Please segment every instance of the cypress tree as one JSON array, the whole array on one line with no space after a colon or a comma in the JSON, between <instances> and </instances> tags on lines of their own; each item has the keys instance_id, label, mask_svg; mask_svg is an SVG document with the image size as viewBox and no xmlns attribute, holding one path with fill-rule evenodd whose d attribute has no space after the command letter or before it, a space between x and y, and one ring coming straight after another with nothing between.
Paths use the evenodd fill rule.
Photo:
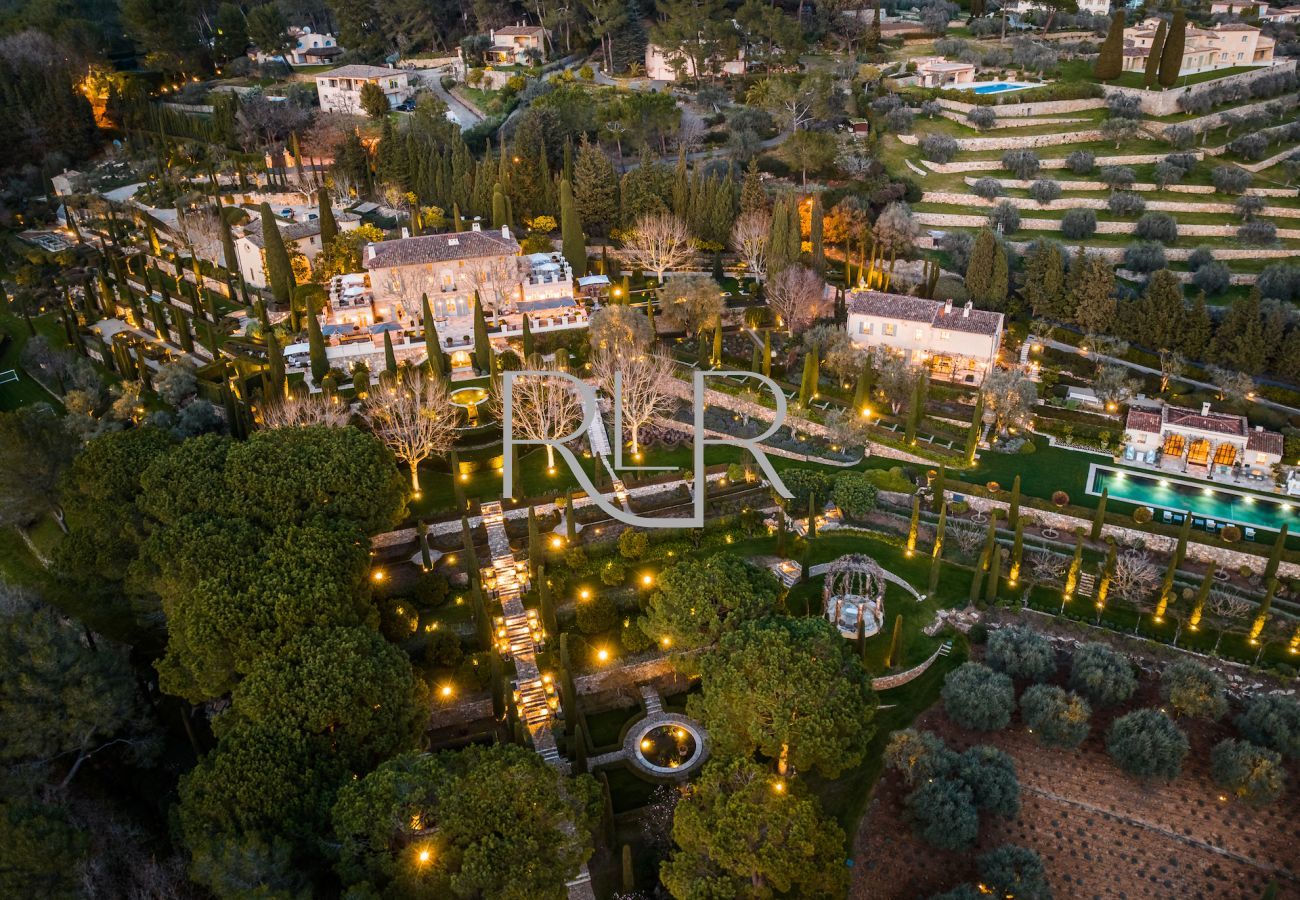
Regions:
<instances>
[{"instance_id":1,"label":"cypress tree","mask_svg":"<svg viewBox=\"0 0 1300 900\"><path fill-rule=\"evenodd\" d=\"M386 373L390 376L397 376L398 368L390 331L384 331L384 346L385 368Z\"/></svg>"},{"instance_id":2,"label":"cypress tree","mask_svg":"<svg viewBox=\"0 0 1300 900\"><path fill-rule=\"evenodd\" d=\"M358 361L353 367L352 372L354 394L359 400L367 396L370 388L370 371L368 365L363 361Z\"/></svg>"},{"instance_id":3,"label":"cypress tree","mask_svg":"<svg viewBox=\"0 0 1300 900\"><path fill-rule=\"evenodd\" d=\"M525 361L532 357L534 352L534 339L532 334L528 315L524 314L522 318L522 347Z\"/></svg>"},{"instance_id":4,"label":"cypress tree","mask_svg":"<svg viewBox=\"0 0 1300 900\"><path fill-rule=\"evenodd\" d=\"M1275 577L1267 580L1267 588L1266 593L1258 608L1257 613L1249 631L1248 637L1252 644L1256 643L1264 628L1267 623L1273 600L1279 584Z\"/></svg>"},{"instance_id":5,"label":"cypress tree","mask_svg":"<svg viewBox=\"0 0 1300 900\"><path fill-rule=\"evenodd\" d=\"M1284 551L1290 524L1284 523L1279 531L1263 573L1263 578L1266 584L1276 577L1280 564L1282 555ZM1186 521L1190 522L1190 515Z\"/></svg>"},{"instance_id":6,"label":"cypress tree","mask_svg":"<svg viewBox=\"0 0 1300 900\"><path fill-rule=\"evenodd\" d=\"M577 209L570 180L566 179L560 183L560 203L562 252L572 271L574 279L587 275L587 257L581 217Z\"/></svg>"},{"instance_id":7,"label":"cypress tree","mask_svg":"<svg viewBox=\"0 0 1300 900\"><path fill-rule=\"evenodd\" d=\"M973 465L983 424L984 400L982 392L977 395L972 422L968 432L964 455L967 467Z\"/></svg>"},{"instance_id":8,"label":"cypress tree","mask_svg":"<svg viewBox=\"0 0 1300 900\"><path fill-rule=\"evenodd\" d=\"M493 229L499 232L501 228L508 225L507 215L506 198L499 181L494 185L492 200L492 225Z\"/></svg>"},{"instance_id":9,"label":"cypress tree","mask_svg":"<svg viewBox=\"0 0 1300 900\"><path fill-rule=\"evenodd\" d=\"M762 374L767 377L771 377L771 361L772 357L771 342L771 329L764 329L762 367Z\"/></svg>"},{"instance_id":10,"label":"cypress tree","mask_svg":"<svg viewBox=\"0 0 1300 900\"><path fill-rule=\"evenodd\" d=\"M940 506L936 528L934 541L932 546L931 555L935 560L940 560L942 557L946 525L947 506L946 503Z\"/></svg>"},{"instance_id":11,"label":"cypress tree","mask_svg":"<svg viewBox=\"0 0 1300 900\"><path fill-rule=\"evenodd\" d=\"M1094 65L1094 77L1101 81L1109 81L1119 77L1122 71L1123 61L1123 33L1125 21L1124 9L1120 8L1113 13L1110 25Z\"/></svg>"},{"instance_id":12,"label":"cypress tree","mask_svg":"<svg viewBox=\"0 0 1300 900\"><path fill-rule=\"evenodd\" d=\"M906 544L906 553L908 557L912 556L915 550L919 534L920 514L920 494L916 492L913 496L912 508Z\"/></svg>"},{"instance_id":13,"label":"cypress tree","mask_svg":"<svg viewBox=\"0 0 1300 900\"><path fill-rule=\"evenodd\" d=\"M810 215L810 230L811 260L812 268L820 274L824 274L825 266L824 237L824 210L820 195L818 195L813 202Z\"/></svg>"},{"instance_id":14,"label":"cypress tree","mask_svg":"<svg viewBox=\"0 0 1300 900\"><path fill-rule=\"evenodd\" d=\"M574 500L572 490L568 490L565 496L565 518L566 538L569 543L573 544L577 538L576 517L576 512L574 508Z\"/></svg>"},{"instance_id":15,"label":"cypress tree","mask_svg":"<svg viewBox=\"0 0 1300 900\"><path fill-rule=\"evenodd\" d=\"M1002 553L1000 548L995 545L989 555L989 563L985 594L985 602L990 605L996 602L1000 584L1002 561Z\"/></svg>"},{"instance_id":16,"label":"cypress tree","mask_svg":"<svg viewBox=\"0 0 1300 900\"><path fill-rule=\"evenodd\" d=\"M180 347L187 353L193 353L194 349L192 334L189 327L188 319L182 309L173 306L168 310Z\"/></svg>"},{"instance_id":17,"label":"cypress tree","mask_svg":"<svg viewBox=\"0 0 1300 900\"><path fill-rule=\"evenodd\" d=\"M942 515L946 507L946 465L941 464L933 486L932 495L932 511Z\"/></svg>"},{"instance_id":18,"label":"cypress tree","mask_svg":"<svg viewBox=\"0 0 1300 900\"><path fill-rule=\"evenodd\" d=\"M321 328L316 312L313 299L309 293L306 299L306 312L308 328L310 369L312 374L313 381L320 384L329 370L328 358Z\"/></svg>"},{"instance_id":19,"label":"cypress tree","mask_svg":"<svg viewBox=\"0 0 1300 900\"><path fill-rule=\"evenodd\" d=\"M984 570L982 566L978 565L974 567L968 597L968 606L975 606L979 598L984 575Z\"/></svg>"},{"instance_id":20,"label":"cypress tree","mask_svg":"<svg viewBox=\"0 0 1300 900\"><path fill-rule=\"evenodd\" d=\"M281 304L289 304L292 287L292 272L290 260L277 224L278 221L272 212L268 202L263 202L260 206L261 230L268 282L274 299Z\"/></svg>"},{"instance_id":21,"label":"cypress tree","mask_svg":"<svg viewBox=\"0 0 1300 900\"><path fill-rule=\"evenodd\" d=\"M238 260L231 225L218 204L214 209L220 227L224 267L230 272L239 272Z\"/></svg>"},{"instance_id":22,"label":"cypress tree","mask_svg":"<svg viewBox=\"0 0 1300 900\"><path fill-rule=\"evenodd\" d=\"M1211 563L1207 568L1193 602L1193 606L1188 619L1188 625L1193 630L1197 630L1202 617L1204 608L1214 584L1214 578L1215 564Z\"/></svg>"},{"instance_id":23,"label":"cypress tree","mask_svg":"<svg viewBox=\"0 0 1300 900\"><path fill-rule=\"evenodd\" d=\"M322 186L318 191L318 196L320 239L322 248L328 248L336 237L338 232L337 224L333 213L331 200L328 190Z\"/></svg>"},{"instance_id":24,"label":"cypress tree","mask_svg":"<svg viewBox=\"0 0 1300 900\"><path fill-rule=\"evenodd\" d=\"M427 356L426 365L430 373L442 377L447 376L440 344L440 340L436 330L436 324L431 309L427 294L422 294L422 310L424 338Z\"/></svg>"},{"instance_id":25,"label":"cypress tree","mask_svg":"<svg viewBox=\"0 0 1300 900\"><path fill-rule=\"evenodd\" d=\"M1021 487L1021 479L1020 475L1016 475L1013 480L1012 491L1009 506L1009 525L1014 528L1018 524L1020 517Z\"/></svg>"},{"instance_id":26,"label":"cypress tree","mask_svg":"<svg viewBox=\"0 0 1300 900\"><path fill-rule=\"evenodd\" d=\"M1104 561L1100 580L1098 581L1096 603L1098 623L1105 609L1111 584L1117 570L1118 546L1112 539L1109 543L1106 557Z\"/></svg>"},{"instance_id":27,"label":"cypress tree","mask_svg":"<svg viewBox=\"0 0 1300 900\"><path fill-rule=\"evenodd\" d=\"M1181 68L1186 39L1186 17L1182 8L1176 8L1162 48L1158 80L1160 85L1165 88L1173 87L1177 81Z\"/></svg>"},{"instance_id":28,"label":"cypress tree","mask_svg":"<svg viewBox=\"0 0 1300 900\"><path fill-rule=\"evenodd\" d=\"M278 340L273 331L267 333L267 341L268 373L272 387L277 397L283 397L286 381L286 370L284 356Z\"/></svg>"},{"instance_id":29,"label":"cypress tree","mask_svg":"<svg viewBox=\"0 0 1300 900\"><path fill-rule=\"evenodd\" d=\"M902 640L902 631L903 617L901 613L895 616L890 646L884 662L886 668L890 668L899 664L901 658Z\"/></svg>"},{"instance_id":30,"label":"cypress tree","mask_svg":"<svg viewBox=\"0 0 1300 900\"><path fill-rule=\"evenodd\" d=\"M914 385L905 423L905 444L913 447L916 443L916 436L923 407L921 396L921 379L918 378Z\"/></svg>"},{"instance_id":31,"label":"cypress tree","mask_svg":"<svg viewBox=\"0 0 1300 900\"><path fill-rule=\"evenodd\" d=\"M1164 46L1168 28L1165 20L1161 19L1159 23L1149 51L1149 55L1145 66L1143 82L1146 88L1150 89L1155 85L1161 63L1162 51Z\"/></svg>"},{"instance_id":32,"label":"cypress tree","mask_svg":"<svg viewBox=\"0 0 1300 900\"><path fill-rule=\"evenodd\" d=\"M1009 583L1013 587L1018 583L1023 554L1023 540L1024 518L1019 518L1015 525L1009 575Z\"/></svg>"},{"instance_id":33,"label":"cypress tree","mask_svg":"<svg viewBox=\"0 0 1300 900\"><path fill-rule=\"evenodd\" d=\"M477 290L474 295L474 343L475 365L481 374L488 374L491 368L492 354L483 308Z\"/></svg>"},{"instance_id":34,"label":"cypress tree","mask_svg":"<svg viewBox=\"0 0 1300 900\"><path fill-rule=\"evenodd\" d=\"M457 509L463 513L468 506L468 502L463 487L464 476L462 472L458 451L454 448L450 451L448 462L452 480L453 492Z\"/></svg>"},{"instance_id":35,"label":"cypress tree","mask_svg":"<svg viewBox=\"0 0 1300 900\"><path fill-rule=\"evenodd\" d=\"M818 349L815 345L805 356L799 396L800 405L807 407L811 403L816 387L816 380L815 368Z\"/></svg>"},{"instance_id":36,"label":"cypress tree","mask_svg":"<svg viewBox=\"0 0 1300 900\"><path fill-rule=\"evenodd\" d=\"M720 366L722 362L722 357L723 337L721 320L714 328L712 343L712 361L714 366Z\"/></svg>"},{"instance_id":37,"label":"cypress tree","mask_svg":"<svg viewBox=\"0 0 1300 900\"><path fill-rule=\"evenodd\" d=\"M1105 514L1108 497L1108 488L1103 488L1099 502L1093 518L1090 535L1091 539L1095 541L1101 537L1105 520Z\"/></svg>"},{"instance_id":38,"label":"cypress tree","mask_svg":"<svg viewBox=\"0 0 1300 900\"><path fill-rule=\"evenodd\" d=\"M783 559L787 557L787 529L785 511L778 506L777 515L777 531L776 552L779 557Z\"/></svg>"},{"instance_id":39,"label":"cypress tree","mask_svg":"<svg viewBox=\"0 0 1300 900\"><path fill-rule=\"evenodd\" d=\"M1077 587L1082 564L1083 548L1082 533L1076 535L1076 544L1074 553L1066 575L1063 591L1063 600L1071 599Z\"/></svg>"},{"instance_id":40,"label":"cypress tree","mask_svg":"<svg viewBox=\"0 0 1300 900\"><path fill-rule=\"evenodd\" d=\"M817 504L817 498L815 493L810 493L809 500L807 535L809 541L815 539L817 524L816 520Z\"/></svg>"}]
</instances>

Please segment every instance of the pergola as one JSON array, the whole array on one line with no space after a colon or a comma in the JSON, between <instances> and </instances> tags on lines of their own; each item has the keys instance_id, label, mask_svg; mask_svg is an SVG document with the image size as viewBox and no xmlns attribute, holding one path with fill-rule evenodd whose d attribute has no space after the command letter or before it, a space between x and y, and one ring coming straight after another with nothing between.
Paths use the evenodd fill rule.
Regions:
<instances>
[{"instance_id":1,"label":"pergola","mask_svg":"<svg viewBox=\"0 0 1300 900\"><path fill-rule=\"evenodd\" d=\"M884 618L883 605L887 581L885 572L871 557L861 554L849 554L831 563L825 574L823 597L826 618L846 637L855 638L861 629L864 636L872 636L881 630Z\"/></svg>"}]
</instances>

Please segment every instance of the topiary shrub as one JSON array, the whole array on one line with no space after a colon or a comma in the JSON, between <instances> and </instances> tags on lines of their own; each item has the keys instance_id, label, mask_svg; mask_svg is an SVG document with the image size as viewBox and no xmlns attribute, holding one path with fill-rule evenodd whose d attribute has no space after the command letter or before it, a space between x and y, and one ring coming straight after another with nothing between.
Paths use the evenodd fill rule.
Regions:
<instances>
[{"instance_id":1,"label":"topiary shrub","mask_svg":"<svg viewBox=\"0 0 1300 900\"><path fill-rule=\"evenodd\" d=\"M1150 522L1153 517L1153 511L1148 507L1139 507L1133 511L1132 517L1135 523L1139 525L1144 525Z\"/></svg>"},{"instance_id":2,"label":"topiary shrub","mask_svg":"<svg viewBox=\"0 0 1300 900\"><path fill-rule=\"evenodd\" d=\"M1064 491L1059 490L1054 492L1051 497L1051 502L1058 508L1063 508L1069 504L1070 498L1068 494Z\"/></svg>"},{"instance_id":3,"label":"topiary shrub","mask_svg":"<svg viewBox=\"0 0 1300 900\"><path fill-rule=\"evenodd\" d=\"M864 472L845 472L836 476L832 494L835 503L845 515L852 519L862 519L876 506L877 488Z\"/></svg>"},{"instance_id":4,"label":"topiary shrub","mask_svg":"<svg viewBox=\"0 0 1300 900\"><path fill-rule=\"evenodd\" d=\"M1220 536L1225 543L1235 543L1241 540L1242 534L1241 529L1235 525L1227 525L1221 529Z\"/></svg>"},{"instance_id":5,"label":"topiary shrub","mask_svg":"<svg viewBox=\"0 0 1300 900\"><path fill-rule=\"evenodd\" d=\"M648 535L643 531L638 531L630 528L623 531L620 535L618 540L619 554L627 560L636 560L641 558L648 548L649 542Z\"/></svg>"},{"instance_id":6,"label":"topiary shrub","mask_svg":"<svg viewBox=\"0 0 1300 900\"><path fill-rule=\"evenodd\" d=\"M609 631L618 623L619 613L617 605L612 598L604 595L598 595L595 597L578 603L576 613L577 626L582 633L588 635L593 635Z\"/></svg>"},{"instance_id":7,"label":"topiary shrub","mask_svg":"<svg viewBox=\"0 0 1300 900\"><path fill-rule=\"evenodd\" d=\"M1106 749L1118 767L1127 773L1144 780L1160 779L1171 780L1180 774L1182 763L1189 750L1189 742L1186 736L1166 714L1155 709L1142 709L1127 714L1114 722L1107 734Z\"/></svg>"},{"instance_id":8,"label":"topiary shrub","mask_svg":"<svg viewBox=\"0 0 1300 900\"><path fill-rule=\"evenodd\" d=\"M994 731L1007 727L1015 705L1013 684L1009 676L978 663L967 662L947 675L941 693L946 713L953 722L964 728L981 731Z\"/></svg>"},{"instance_id":9,"label":"topiary shrub","mask_svg":"<svg viewBox=\"0 0 1300 900\"><path fill-rule=\"evenodd\" d=\"M622 585L626 579L626 568L624 562L619 559L609 559L601 566L600 573L601 581L605 584L612 587Z\"/></svg>"}]
</instances>

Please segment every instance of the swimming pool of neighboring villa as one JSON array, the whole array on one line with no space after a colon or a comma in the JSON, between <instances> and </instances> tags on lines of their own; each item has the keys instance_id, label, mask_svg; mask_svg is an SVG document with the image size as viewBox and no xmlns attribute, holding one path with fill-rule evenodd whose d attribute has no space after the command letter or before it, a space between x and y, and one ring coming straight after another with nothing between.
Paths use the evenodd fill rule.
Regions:
<instances>
[{"instance_id":1,"label":"swimming pool of neighboring villa","mask_svg":"<svg viewBox=\"0 0 1300 900\"><path fill-rule=\"evenodd\" d=\"M953 85L952 89L963 90L970 90L977 94L993 94L1021 90L1039 86L1034 84L1013 82L972 82L961 85Z\"/></svg>"},{"instance_id":2,"label":"swimming pool of neighboring villa","mask_svg":"<svg viewBox=\"0 0 1300 900\"><path fill-rule=\"evenodd\" d=\"M1229 523L1247 527L1278 531L1285 522L1293 528L1300 524L1300 503L1245 492L1207 482L1194 483L1156 474L1151 475L1094 464L1090 468L1087 489L1088 494L1098 495L1106 488L1109 497L1157 509L1157 521L1167 521L1160 511L1168 511L1171 519L1181 522L1181 516L1189 511L1193 517L1193 527L1199 530L1214 530Z\"/></svg>"}]
</instances>

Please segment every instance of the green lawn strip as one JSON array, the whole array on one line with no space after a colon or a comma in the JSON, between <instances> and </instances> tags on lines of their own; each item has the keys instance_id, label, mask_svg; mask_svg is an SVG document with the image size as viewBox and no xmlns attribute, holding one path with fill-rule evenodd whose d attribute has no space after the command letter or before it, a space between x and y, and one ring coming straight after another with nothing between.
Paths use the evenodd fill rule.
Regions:
<instances>
[{"instance_id":1,"label":"green lawn strip","mask_svg":"<svg viewBox=\"0 0 1300 900\"><path fill-rule=\"evenodd\" d=\"M1168 213L1178 224L1194 224L1239 226L1241 222L1240 216L1234 213L1192 212L1177 211ZM960 204L923 201L912 206L914 212L927 212L963 215L976 214L972 210L984 210L988 208L965 206ZM1064 209L1020 208L1022 219L1034 218L1049 219L1059 221L1064 213ZM1124 222L1136 224L1136 218L1117 216L1104 209L1094 209L1098 222ZM1300 222L1279 217L1274 219L1264 216L1259 217L1274 222L1279 228L1300 227Z\"/></svg>"}]
</instances>

